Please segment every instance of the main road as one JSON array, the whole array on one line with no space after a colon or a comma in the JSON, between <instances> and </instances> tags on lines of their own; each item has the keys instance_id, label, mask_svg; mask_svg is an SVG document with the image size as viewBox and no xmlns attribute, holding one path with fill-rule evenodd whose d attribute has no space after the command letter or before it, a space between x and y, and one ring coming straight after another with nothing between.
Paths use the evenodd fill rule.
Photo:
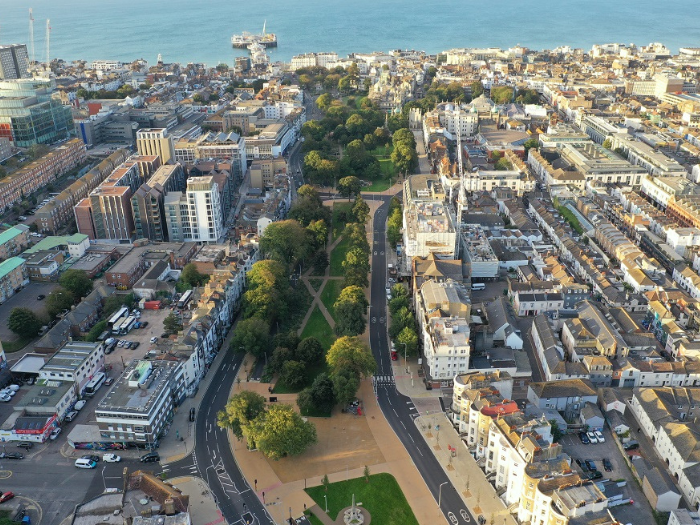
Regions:
<instances>
[{"instance_id":1,"label":"main road","mask_svg":"<svg viewBox=\"0 0 700 525\"><path fill-rule=\"evenodd\" d=\"M436 501L436 516L441 512L451 524L476 522L421 434L413 420L419 415L410 398L399 393L395 385L387 330L388 317L386 291L388 284L385 232L390 196L381 196L382 204L375 213L373 223L373 231L370 316L370 345L377 363L377 372L373 379L378 403L388 422L405 447Z\"/></svg>"}]
</instances>

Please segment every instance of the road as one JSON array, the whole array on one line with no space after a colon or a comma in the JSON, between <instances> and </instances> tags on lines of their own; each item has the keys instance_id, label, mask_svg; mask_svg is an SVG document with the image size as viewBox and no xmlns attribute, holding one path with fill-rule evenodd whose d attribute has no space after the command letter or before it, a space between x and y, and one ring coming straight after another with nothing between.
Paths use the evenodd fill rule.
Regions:
<instances>
[{"instance_id":1,"label":"road","mask_svg":"<svg viewBox=\"0 0 700 525\"><path fill-rule=\"evenodd\" d=\"M378 403L388 422L407 450L433 496L440 501L440 510L450 524L477 522L469 511L416 426L413 420L420 415L409 398L399 393L394 382L387 330L387 305L385 288L388 282L386 262L386 220L391 196L381 196L383 203L376 212L373 223L372 270L371 279L370 344L378 366L374 380Z\"/></svg>"}]
</instances>

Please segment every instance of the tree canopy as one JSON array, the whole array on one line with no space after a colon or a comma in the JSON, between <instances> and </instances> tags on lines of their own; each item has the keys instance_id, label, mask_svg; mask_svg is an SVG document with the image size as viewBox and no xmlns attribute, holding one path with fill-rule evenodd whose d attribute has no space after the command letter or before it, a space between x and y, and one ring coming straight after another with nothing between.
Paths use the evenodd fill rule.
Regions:
<instances>
[{"instance_id":1,"label":"tree canopy","mask_svg":"<svg viewBox=\"0 0 700 525\"><path fill-rule=\"evenodd\" d=\"M93 283L85 271L73 269L67 269L59 278L59 284L64 288L70 291L75 297L80 298L86 297L93 290Z\"/></svg>"},{"instance_id":2,"label":"tree canopy","mask_svg":"<svg viewBox=\"0 0 700 525\"><path fill-rule=\"evenodd\" d=\"M351 371L359 376L357 377L369 377L375 372L377 364L368 346L356 337L349 337L345 336L339 338L331 347L326 356L326 360L333 375L343 370Z\"/></svg>"},{"instance_id":3,"label":"tree canopy","mask_svg":"<svg viewBox=\"0 0 700 525\"><path fill-rule=\"evenodd\" d=\"M37 335L40 330L43 323L39 317L34 312L28 308L22 307L13 308L8 319L8 325L9 329L21 337L29 338Z\"/></svg>"},{"instance_id":4,"label":"tree canopy","mask_svg":"<svg viewBox=\"0 0 700 525\"><path fill-rule=\"evenodd\" d=\"M364 332L366 325L365 314L369 303L366 299L363 289L358 286L347 286L341 292L334 304L334 308L337 321L335 328L336 334L340 336L353 336L358 335Z\"/></svg>"},{"instance_id":5,"label":"tree canopy","mask_svg":"<svg viewBox=\"0 0 700 525\"><path fill-rule=\"evenodd\" d=\"M260 250L269 258L281 262L290 270L310 254L311 248L310 238L303 226L295 220L291 219L289 220L274 222L266 227L264 232L260 240Z\"/></svg>"},{"instance_id":6,"label":"tree canopy","mask_svg":"<svg viewBox=\"0 0 700 525\"><path fill-rule=\"evenodd\" d=\"M304 421L300 415L288 404L272 405L267 411L257 417L250 423L247 434L250 443L269 459L277 460L282 458L301 454L310 446L317 443L316 429L312 423Z\"/></svg>"},{"instance_id":7,"label":"tree canopy","mask_svg":"<svg viewBox=\"0 0 700 525\"><path fill-rule=\"evenodd\" d=\"M263 396L254 392L245 390L232 396L227 403L224 410L218 412L217 417L217 423L220 428L230 428L236 437L240 440L244 435L244 428L252 421L265 412L266 400Z\"/></svg>"},{"instance_id":8,"label":"tree canopy","mask_svg":"<svg viewBox=\"0 0 700 525\"><path fill-rule=\"evenodd\" d=\"M268 352L270 344L270 327L266 320L254 317L239 321L236 326L234 335L231 340L230 345L230 349L236 352L247 352L257 357L262 357Z\"/></svg>"},{"instance_id":9,"label":"tree canopy","mask_svg":"<svg viewBox=\"0 0 700 525\"><path fill-rule=\"evenodd\" d=\"M201 286L207 282L210 276L202 274L198 271L197 266L193 263L188 263L183 269L180 276L180 281L185 283L191 287L196 287Z\"/></svg>"},{"instance_id":10,"label":"tree canopy","mask_svg":"<svg viewBox=\"0 0 700 525\"><path fill-rule=\"evenodd\" d=\"M64 288L58 288L50 292L45 301L47 311L52 319L65 310L70 310L71 306L75 303L75 298L72 292Z\"/></svg>"}]
</instances>

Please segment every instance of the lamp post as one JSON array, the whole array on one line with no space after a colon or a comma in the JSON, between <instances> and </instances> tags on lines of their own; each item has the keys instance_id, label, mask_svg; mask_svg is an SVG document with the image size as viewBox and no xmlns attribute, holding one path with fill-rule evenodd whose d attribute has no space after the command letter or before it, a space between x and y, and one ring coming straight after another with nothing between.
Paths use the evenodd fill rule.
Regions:
<instances>
[{"instance_id":1,"label":"lamp post","mask_svg":"<svg viewBox=\"0 0 700 525\"><path fill-rule=\"evenodd\" d=\"M328 513L327 496L328 495L324 494L325 508L326 515Z\"/></svg>"},{"instance_id":2,"label":"lamp post","mask_svg":"<svg viewBox=\"0 0 700 525\"><path fill-rule=\"evenodd\" d=\"M402 343L404 346L404 351L405 349L404 356L404 362L406 373L408 373L407 360L407 343Z\"/></svg>"},{"instance_id":3,"label":"lamp post","mask_svg":"<svg viewBox=\"0 0 700 525\"><path fill-rule=\"evenodd\" d=\"M438 509L438 516L441 509L441 497L442 487L450 482L448 481L447 481L440 484L439 489Z\"/></svg>"}]
</instances>

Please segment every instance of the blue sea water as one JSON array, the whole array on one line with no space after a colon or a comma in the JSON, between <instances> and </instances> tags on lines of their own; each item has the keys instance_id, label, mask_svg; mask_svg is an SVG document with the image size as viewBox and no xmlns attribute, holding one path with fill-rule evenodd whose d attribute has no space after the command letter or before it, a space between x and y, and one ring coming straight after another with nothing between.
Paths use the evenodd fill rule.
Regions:
<instances>
[{"instance_id":1,"label":"blue sea water","mask_svg":"<svg viewBox=\"0 0 700 525\"><path fill-rule=\"evenodd\" d=\"M456 47L508 47L518 44L536 49L549 49L562 45L588 49L595 43L619 42L645 45L651 42L663 42L675 52L682 46L700 47L700 2L693 0L662 2L655 0L501 0L497 2L466 0L267 0L16 0L0 0L0 43L29 43L28 7L34 8L35 58L45 60L45 25L48 18L51 26L50 57L71 60L113 59L127 61L142 57L153 64L159 52L166 62L203 62L211 66L221 62L232 63L234 56L245 54L247 50L233 50L230 44L230 35L244 31L259 33L266 19L268 32L277 33L279 47L271 53L273 60L289 60L293 55L314 51L334 51L343 56L351 52L387 51L393 49L418 49L433 53Z\"/></svg>"}]
</instances>

